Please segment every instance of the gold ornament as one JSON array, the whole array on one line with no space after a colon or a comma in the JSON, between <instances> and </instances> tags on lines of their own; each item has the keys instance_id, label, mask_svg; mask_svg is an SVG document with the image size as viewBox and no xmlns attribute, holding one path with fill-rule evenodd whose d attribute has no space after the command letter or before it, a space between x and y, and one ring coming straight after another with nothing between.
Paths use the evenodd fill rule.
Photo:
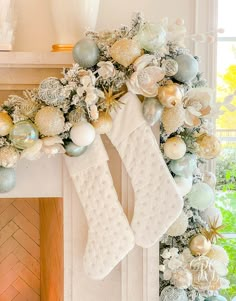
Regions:
<instances>
[{"instance_id":1,"label":"gold ornament","mask_svg":"<svg viewBox=\"0 0 236 301\"><path fill-rule=\"evenodd\" d=\"M167 157L173 160L177 160L181 158L185 155L186 151L186 145L182 138L176 136L168 139L167 140L164 145L164 152Z\"/></svg>"},{"instance_id":2,"label":"gold ornament","mask_svg":"<svg viewBox=\"0 0 236 301\"><path fill-rule=\"evenodd\" d=\"M177 131L178 128L183 125L184 121L185 111L181 104L172 108L169 108L165 107L162 114L162 122L165 130L168 135L169 135L174 132Z\"/></svg>"},{"instance_id":3,"label":"gold ornament","mask_svg":"<svg viewBox=\"0 0 236 301\"><path fill-rule=\"evenodd\" d=\"M216 216L213 220L209 219L208 223L209 227L209 231L208 229L202 229L201 232L207 239L213 243L218 237L223 238L225 238L224 237L219 231L223 229L226 226L222 225L219 225L219 215L217 218Z\"/></svg>"},{"instance_id":4,"label":"gold ornament","mask_svg":"<svg viewBox=\"0 0 236 301\"><path fill-rule=\"evenodd\" d=\"M125 67L127 67L134 62L137 58L141 56L142 52L137 42L134 40L124 38L115 42L112 46L110 50L110 54L113 59L117 62Z\"/></svg>"},{"instance_id":5,"label":"gold ornament","mask_svg":"<svg viewBox=\"0 0 236 301\"><path fill-rule=\"evenodd\" d=\"M105 134L109 132L111 130L112 126L112 119L109 113L107 112L99 112L99 118L96 120L91 122L93 126L95 129L96 133L101 134Z\"/></svg>"},{"instance_id":6,"label":"gold ornament","mask_svg":"<svg viewBox=\"0 0 236 301\"><path fill-rule=\"evenodd\" d=\"M19 158L19 154L17 150L12 146L4 146L0 148L0 166L4 167L5 168L11 168L15 166Z\"/></svg>"},{"instance_id":7,"label":"gold ornament","mask_svg":"<svg viewBox=\"0 0 236 301\"><path fill-rule=\"evenodd\" d=\"M122 104L124 104L118 99L127 91L121 91L114 94L113 87L109 87L109 89L107 90L104 89L104 95L105 97L99 100L101 101L98 102L98 106L103 108L107 111L106 112L112 111L112 109L116 109L116 107L118 107Z\"/></svg>"},{"instance_id":8,"label":"gold ornament","mask_svg":"<svg viewBox=\"0 0 236 301\"><path fill-rule=\"evenodd\" d=\"M228 265L229 261L229 257L227 253L224 248L218 245L212 245L211 249L210 250L206 255L208 257L213 260L216 260L223 263L226 267Z\"/></svg>"},{"instance_id":9,"label":"gold ornament","mask_svg":"<svg viewBox=\"0 0 236 301\"><path fill-rule=\"evenodd\" d=\"M199 257L192 260L190 264L190 269L192 273L193 278L192 282L192 286L196 289L200 291L211 290L215 290L219 289L221 285L220 278L215 269L209 258L205 256L199 256Z\"/></svg>"},{"instance_id":10,"label":"gold ornament","mask_svg":"<svg viewBox=\"0 0 236 301\"><path fill-rule=\"evenodd\" d=\"M8 114L9 113L4 112L0 112L0 136L5 136L9 134L11 130L11 129L13 126L13 122L11 118Z\"/></svg>"},{"instance_id":11,"label":"gold ornament","mask_svg":"<svg viewBox=\"0 0 236 301\"><path fill-rule=\"evenodd\" d=\"M58 135L63 132L64 124L64 116L60 109L53 107L48 106L43 108L38 111L35 117L35 123L39 131L42 135L49 136L54 136Z\"/></svg>"},{"instance_id":12,"label":"gold ornament","mask_svg":"<svg viewBox=\"0 0 236 301\"><path fill-rule=\"evenodd\" d=\"M193 237L190 241L189 246L189 248L191 252L194 256L198 256L207 254L211 248L211 243L205 236L201 234L197 234L197 235Z\"/></svg>"},{"instance_id":13,"label":"gold ornament","mask_svg":"<svg viewBox=\"0 0 236 301\"><path fill-rule=\"evenodd\" d=\"M168 108L171 108L181 104L183 96L181 90L177 84L167 84L169 85L159 87L158 92L158 98L162 105Z\"/></svg>"},{"instance_id":14,"label":"gold ornament","mask_svg":"<svg viewBox=\"0 0 236 301\"><path fill-rule=\"evenodd\" d=\"M198 145L198 149L197 153L199 157L206 159L211 159L215 158L219 155L221 150L221 146L220 142L215 136L206 134L202 134L204 135L199 136L196 141Z\"/></svg>"}]
</instances>

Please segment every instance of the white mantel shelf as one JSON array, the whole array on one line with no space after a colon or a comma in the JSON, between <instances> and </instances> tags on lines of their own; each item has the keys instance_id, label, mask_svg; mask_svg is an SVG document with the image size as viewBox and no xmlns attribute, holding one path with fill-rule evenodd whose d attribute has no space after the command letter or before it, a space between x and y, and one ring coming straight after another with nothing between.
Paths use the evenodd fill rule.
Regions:
<instances>
[{"instance_id":1,"label":"white mantel shelf","mask_svg":"<svg viewBox=\"0 0 236 301\"><path fill-rule=\"evenodd\" d=\"M72 53L70 52L0 52L0 68L56 68L54 67L61 68L70 66L73 62Z\"/></svg>"},{"instance_id":2,"label":"white mantel shelf","mask_svg":"<svg viewBox=\"0 0 236 301\"><path fill-rule=\"evenodd\" d=\"M21 94L22 90L32 89L38 86L42 80L48 77L53 76L60 78L62 77L62 69L65 67L71 67L73 63L72 52L0 52L0 102L6 98L10 94L8 93Z\"/></svg>"}]
</instances>

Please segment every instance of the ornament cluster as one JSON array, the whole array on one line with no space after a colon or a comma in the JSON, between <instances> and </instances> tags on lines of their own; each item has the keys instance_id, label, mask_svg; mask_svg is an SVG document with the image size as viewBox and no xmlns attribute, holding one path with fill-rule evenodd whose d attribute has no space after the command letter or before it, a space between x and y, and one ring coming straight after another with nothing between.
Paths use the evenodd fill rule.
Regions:
<instances>
[{"instance_id":1,"label":"ornament cluster","mask_svg":"<svg viewBox=\"0 0 236 301\"><path fill-rule=\"evenodd\" d=\"M213 174L201 172L202 163L216 157L220 151L220 144L216 137L209 132L213 98L213 93L207 86L199 71L199 59L191 54L184 44L186 30L183 20L179 19L172 23L165 19L158 23L149 23L138 14L133 19L131 28L124 26L114 31L90 32L74 46L73 53L75 64L69 69L64 69L62 78L49 77L42 81L37 89L24 92L23 96L10 95L0 108L0 193L9 192L16 184L15 167L18 161L23 158L33 160L40 158L43 153L49 156L61 153L74 157L81 156L94 141L96 134L107 134L112 127L112 111L123 105L119 98L128 91L137 95L143 104L143 116L152 127L158 121L161 126L161 148L166 162L179 190L185 201L185 206L181 215L175 223L167 232L161 243L160 277L161 281L161 300L205 300L224 300L215 295L218 289L226 287L228 283L226 279L228 259L226 252L214 243L223 220L221 214L214 206L214 193L215 179Z\"/></svg>"}]
</instances>

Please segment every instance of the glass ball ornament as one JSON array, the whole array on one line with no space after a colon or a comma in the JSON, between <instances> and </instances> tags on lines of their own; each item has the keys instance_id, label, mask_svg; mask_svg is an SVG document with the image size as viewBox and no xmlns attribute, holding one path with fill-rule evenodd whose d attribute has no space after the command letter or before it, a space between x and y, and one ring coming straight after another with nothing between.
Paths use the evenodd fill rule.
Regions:
<instances>
[{"instance_id":1,"label":"glass ball ornament","mask_svg":"<svg viewBox=\"0 0 236 301\"><path fill-rule=\"evenodd\" d=\"M35 123L39 131L42 135L49 136L54 136L58 135L63 132L65 121L63 113L60 109L55 107L49 106L45 107L44 107L38 111L35 117Z\"/></svg>"},{"instance_id":2,"label":"glass ball ornament","mask_svg":"<svg viewBox=\"0 0 236 301\"><path fill-rule=\"evenodd\" d=\"M203 134L197 138L198 149L197 153L199 157L206 159L211 159L215 158L220 154L221 148L221 144L219 140L214 136L213 135Z\"/></svg>"},{"instance_id":3,"label":"glass ball ornament","mask_svg":"<svg viewBox=\"0 0 236 301\"><path fill-rule=\"evenodd\" d=\"M25 121L20 121L16 123L13 127L10 132L9 138L15 147L19 149L25 149L34 145L34 143L38 140L39 136L38 130L36 126L30 121L28 120L23 120Z\"/></svg>"},{"instance_id":4,"label":"glass ball ornament","mask_svg":"<svg viewBox=\"0 0 236 301\"><path fill-rule=\"evenodd\" d=\"M201 234L197 234L191 239L189 244L189 248L192 254L192 255L196 256L205 255L210 251L211 247L211 243L205 236Z\"/></svg>"},{"instance_id":5,"label":"glass ball ornament","mask_svg":"<svg viewBox=\"0 0 236 301\"><path fill-rule=\"evenodd\" d=\"M129 39L124 38L115 42L112 46L110 50L110 54L113 59L120 64L125 67L127 67L133 63L137 58L141 56L142 52L138 44L135 40Z\"/></svg>"},{"instance_id":6,"label":"glass ball ornament","mask_svg":"<svg viewBox=\"0 0 236 301\"><path fill-rule=\"evenodd\" d=\"M161 48L165 44L166 40L166 32L162 25L157 23L158 24L152 23L145 23L141 28L138 33L136 37L137 42L138 41L141 48L151 52L154 52Z\"/></svg>"},{"instance_id":7,"label":"glass ball ornament","mask_svg":"<svg viewBox=\"0 0 236 301\"><path fill-rule=\"evenodd\" d=\"M228 300L224 297L220 295L215 295L217 296L211 296L205 299L205 301L226 301Z\"/></svg>"},{"instance_id":8,"label":"glass ball ornament","mask_svg":"<svg viewBox=\"0 0 236 301\"><path fill-rule=\"evenodd\" d=\"M113 124L112 119L109 113L107 112L99 112L99 118L96 120L92 122L93 127L94 127L97 134L105 134L109 132L110 132L111 129Z\"/></svg>"},{"instance_id":9,"label":"glass ball ornament","mask_svg":"<svg viewBox=\"0 0 236 301\"><path fill-rule=\"evenodd\" d=\"M188 178L181 176L175 176L174 179L175 182L177 187L178 192L179 192L182 197L188 194L191 190L192 186L192 182L193 180L191 176L187 177Z\"/></svg>"},{"instance_id":10,"label":"glass ball ornament","mask_svg":"<svg viewBox=\"0 0 236 301\"><path fill-rule=\"evenodd\" d=\"M77 157L81 155L87 150L87 146L79 146L73 143L74 142L68 142L70 143L66 143L64 147L65 147L66 153L66 155L73 157Z\"/></svg>"},{"instance_id":11,"label":"glass ball ornament","mask_svg":"<svg viewBox=\"0 0 236 301\"><path fill-rule=\"evenodd\" d=\"M174 76L175 79L180 82L185 83L190 81L194 79L198 73L199 67L198 61L191 55L187 54L182 54L178 56L175 59L178 65L178 71Z\"/></svg>"},{"instance_id":12,"label":"glass ball ornament","mask_svg":"<svg viewBox=\"0 0 236 301\"><path fill-rule=\"evenodd\" d=\"M168 76L172 76L176 74L178 70L178 63L173 59L166 59L168 60L164 60L161 66L164 71L167 77Z\"/></svg>"},{"instance_id":13,"label":"glass ball ornament","mask_svg":"<svg viewBox=\"0 0 236 301\"><path fill-rule=\"evenodd\" d=\"M143 115L145 119L150 126L153 126L155 123L159 121L162 115L163 109L163 107L160 103L156 98L145 98L144 102L143 103Z\"/></svg>"},{"instance_id":14,"label":"glass ball ornament","mask_svg":"<svg viewBox=\"0 0 236 301\"><path fill-rule=\"evenodd\" d=\"M0 193L5 193L10 191L15 187L16 183L16 176L15 169L11 168L8 168L0 167Z\"/></svg>"},{"instance_id":15,"label":"glass ball ornament","mask_svg":"<svg viewBox=\"0 0 236 301\"><path fill-rule=\"evenodd\" d=\"M180 88L177 84L170 84L163 86L159 87L158 92L158 98L160 102L163 106L168 108L172 108L176 106L181 104L182 102L183 95Z\"/></svg>"},{"instance_id":16,"label":"glass ball ornament","mask_svg":"<svg viewBox=\"0 0 236 301\"><path fill-rule=\"evenodd\" d=\"M97 64L99 60L100 54L99 49L95 41L91 40L93 39L84 38L77 42L74 47L72 52L75 62L79 64L81 67L85 68L89 68Z\"/></svg>"},{"instance_id":17,"label":"glass ball ornament","mask_svg":"<svg viewBox=\"0 0 236 301\"><path fill-rule=\"evenodd\" d=\"M188 227L188 219L187 215L183 212L182 212L175 222L170 226L166 233L167 233L167 235L174 237L183 235L186 231Z\"/></svg>"},{"instance_id":18,"label":"glass ball ornament","mask_svg":"<svg viewBox=\"0 0 236 301\"><path fill-rule=\"evenodd\" d=\"M172 160L169 165L169 166L171 170L175 175L187 177L192 176L192 175L194 171L197 167L197 163L196 156L192 154L187 153L185 156L178 160Z\"/></svg>"},{"instance_id":19,"label":"glass ball ornament","mask_svg":"<svg viewBox=\"0 0 236 301\"><path fill-rule=\"evenodd\" d=\"M4 146L0 148L0 166L7 168L11 168L15 166L19 158L19 154L16 148L12 146Z\"/></svg>"},{"instance_id":20,"label":"glass ball ornament","mask_svg":"<svg viewBox=\"0 0 236 301\"><path fill-rule=\"evenodd\" d=\"M70 137L73 143L79 146L87 146L91 144L94 141L96 134L94 127L89 123L85 121L82 121L72 127L70 133Z\"/></svg>"},{"instance_id":21,"label":"glass ball ornament","mask_svg":"<svg viewBox=\"0 0 236 301\"><path fill-rule=\"evenodd\" d=\"M173 160L177 160L181 158L185 155L186 151L186 145L182 138L175 136L176 137L168 138L164 145L164 152L167 157Z\"/></svg>"},{"instance_id":22,"label":"glass ball ornament","mask_svg":"<svg viewBox=\"0 0 236 301\"><path fill-rule=\"evenodd\" d=\"M200 182L193 185L191 190L187 195L188 200L190 204L190 206L201 211L203 211L210 207L214 202L214 192L210 186L205 183L201 182Z\"/></svg>"},{"instance_id":23,"label":"glass ball ornament","mask_svg":"<svg viewBox=\"0 0 236 301\"><path fill-rule=\"evenodd\" d=\"M13 128L13 123L12 118L7 114L9 113L4 112L0 112L0 136L5 136L9 134L11 130L12 126Z\"/></svg>"},{"instance_id":24,"label":"glass ball ornament","mask_svg":"<svg viewBox=\"0 0 236 301\"><path fill-rule=\"evenodd\" d=\"M185 290L181 289L178 289L173 286L167 286L161 291L160 300L161 301L188 301L188 298L186 293Z\"/></svg>"}]
</instances>

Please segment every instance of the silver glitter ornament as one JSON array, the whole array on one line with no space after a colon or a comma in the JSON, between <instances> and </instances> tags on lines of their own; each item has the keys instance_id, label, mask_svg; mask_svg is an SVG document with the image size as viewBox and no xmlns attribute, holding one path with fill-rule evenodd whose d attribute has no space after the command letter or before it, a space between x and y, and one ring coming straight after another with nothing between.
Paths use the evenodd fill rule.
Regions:
<instances>
[{"instance_id":1,"label":"silver glitter ornament","mask_svg":"<svg viewBox=\"0 0 236 301\"><path fill-rule=\"evenodd\" d=\"M163 107L156 98L146 98L143 103L143 115L148 124L152 126L157 122L160 120L163 111Z\"/></svg>"},{"instance_id":2,"label":"silver glitter ornament","mask_svg":"<svg viewBox=\"0 0 236 301\"><path fill-rule=\"evenodd\" d=\"M0 148L0 166L7 168L10 168L15 166L19 158L19 154L17 150L12 146L5 146Z\"/></svg>"},{"instance_id":3,"label":"silver glitter ornament","mask_svg":"<svg viewBox=\"0 0 236 301\"><path fill-rule=\"evenodd\" d=\"M8 168L0 167L0 193L4 193L8 192L14 188L16 183L16 176L15 169L11 168Z\"/></svg>"},{"instance_id":4,"label":"silver glitter ornament","mask_svg":"<svg viewBox=\"0 0 236 301\"><path fill-rule=\"evenodd\" d=\"M49 105L57 106L62 104L64 101L66 97L63 93L63 86L57 78L53 77L49 77L41 82L40 86L38 91L39 97L42 101Z\"/></svg>"},{"instance_id":5,"label":"silver glitter ornament","mask_svg":"<svg viewBox=\"0 0 236 301\"><path fill-rule=\"evenodd\" d=\"M172 286L166 286L162 291L160 297L160 301L188 301L188 298L186 292L182 289L178 289Z\"/></svg>"},{"instance_id":6,"label":"silver glitter ornament","mask_svg":"<svg viewBox=\"0 0 236 301\"><path fill-rule=\"evenodd\" d=\"M95 65L96 65L99 60L100 55L98 46L97 45L93 40L85 38L81 40L74 46L72 54L75 61L77 63L82 67L85 68L89 68Z\"/></svg>"},{"instance_id":7,"label":"silver glitter ornament","mask_svg":"<svg viewBox=\"0 0 236 301\"><path fill-rule=\"evenodd\" d=\"M184 54L177 56L175 59L178 65L178 71L174 76L174 77L177 81L185 83L186 82L193 80L196 76L198 72L199 68L199 65L197 61L192 55L187 54Z\"/></svg>"},{"instance_id":8,"label":"silver glitter ornament","mask_svg":"<svg viewBox=\"0 0 236 301\"><path fill-rule=\"evenodd\" d=\"M175 75L178 71L178 65L177 61L176 61L173 59L168 59L164 61L161 66L164 71L166 75L167 76L171 76Z\"/></svg>"},{"instance_id":9,"label":"silver glitter ornament","mask_svg":"<svg viewBox=\"0 0 236 301\"><path fill-rule=\"evenodd\" d=\"M87 150L87 146L79 146L73 143L74 142L70 142L64 146L66 151L66 154L69 156L73 157L77 157L81 155Z\"/></svg>"}]
</instances>

